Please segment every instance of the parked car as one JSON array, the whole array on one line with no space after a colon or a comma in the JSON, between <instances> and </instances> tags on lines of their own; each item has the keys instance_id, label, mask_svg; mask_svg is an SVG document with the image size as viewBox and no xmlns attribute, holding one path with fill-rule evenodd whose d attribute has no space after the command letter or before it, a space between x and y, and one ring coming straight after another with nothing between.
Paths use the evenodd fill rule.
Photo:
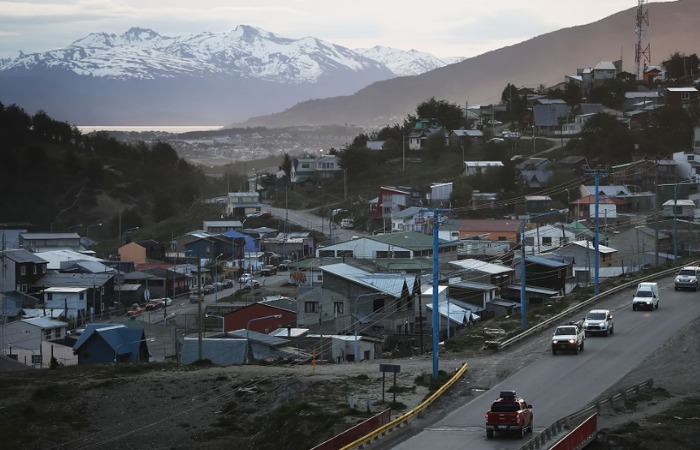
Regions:
<instances>
[{"instance_id":1,"label":"parked car","mask_svg":"<svg viewBox=\"0 0 700 450\"><path fill-rule=\"evenodd\" d=\"M268 219L272 218L272 214L269 212L264 212L261 211L252 213L246 215L247 218Z\"/></svg>"},{"instance_id":2,"label":"parked car","mask_svg":"<svg viewBox=\"0 0 700 450\"><path fill-rule=\"evenodd\" d=\"M352 229L354 226L354 220L350 218L345 218L343 219L342 219L340 224L341 228L346 229Z\"/></svg>"},{"instance_id":3,"label":"parked car","mask_svg":"<svg viewBox=\"0 0 700 450\"><path fill-rule=\"evenodd\" d=\"M280 262L280 263L277 267L278 271L280 272L289 270L289 264L293 263L292 262L291 260L284 260Z\"/></svg>"},{"instance_id":4,"label":"parked car","mask_svg":"<svg viewBox=\"0 0 700 450\"><path fill-rule=\"evenodd\" d=\"M146 312L147 311L152 311L164 308L165 304L163 300L161 299L153 299L148 302L145 307Z\"/></svg>"},{"instance_id":5,"label":"parked car","mask_svg":"<svg viewBox=\"0 0 700 450\"><path fill-rule=\"evenodd\" d=\"M275 275L277 274L277 270L276 266L272 265L266 265L261 268L260 275L263 276L270 276Z\"/></svg>"},{"instance_id":6,"label":"parked car","mask_svg":"<svg viewBox=\"0 0 700 450\"><path fill-rule=\"evenodd\" d=\"M244 284L243 289L247 290L258 289L260 288L260 283L256 280L250 279Z\"/></svg>"},{"instance_id":7,"label":"parked car","mask_svg":"<svg viewBox=\"0 0 700 450\"><path fill-rule=\"evenodd\" d=\"M499 126L503 124L501 121L493 119L489 120L488 120L487 124L493 126Z\"/></svg>"},{"instance_id":8,"label":"parked car","mask_svg":"<svg viewBox=\"0 0 700 450\"><path fill-rule=\"evenodd\" d=\"M238 281L240 284L244 284L251 280L252 278L251 274L247 273L243 273L245 274L242 274Z\"/></svg>"},{"instance_id":9,"label":"parked car","mask_svg":"<svg viewBox=\"0 0 700 450\"><path fill-rule=\"evenodd\" d=\"M222 287L226 289L231 288L235 285L234 284L233 280L229 279L225 279L222 283Z\"/></svg>"},{"instance_id":10,"label":"parked car","mask_svg":"<svg viewBox=\"0 0 700 450\"><path fill-rule=\"evenodd\" d=\"M189 296L189 299L191 303L196 303L200 302L203 298L203 296L200 296L199 292L197 291L192 291Z\"/></svg>"},{"instance_id":11,"label":"parked car","mask_svg":"<svg viewBox=\"0 0 700 450\"><path fill-rule=\"evenodd\" d=\"M142 314L143 310L138 304L134 303L128 311L127 310L126 316L129 317L134 317Z\"/></svg>"},{"instance_id":12,"label":"parked car","mask_svg":"<svg viewBox=\"0 0 700 450\"><path fill-rule=\"evenodd\" d=\"M680 289L691 289L696 292L700 286L700 267L694 266L686 266L681 269L678 273L675 279L674 284L674 288L677 292Z\"/></svg>"},{"instance_id":13,"label":"parked car","mask_svg":"<svg viewBox=\"0 0 700 450\"><path fill-rule=\"evenodd\" d=\"M203 287L203 293L206 295L213 293L214 293L215 289L215 286L213 285L206 285L204 286Z\"/></svg>"}]
</instances>

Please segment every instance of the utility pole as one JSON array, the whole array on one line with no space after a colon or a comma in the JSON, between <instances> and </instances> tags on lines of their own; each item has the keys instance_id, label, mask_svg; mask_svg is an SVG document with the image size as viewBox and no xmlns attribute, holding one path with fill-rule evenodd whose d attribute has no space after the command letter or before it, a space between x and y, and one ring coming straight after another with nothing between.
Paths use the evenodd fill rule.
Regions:
<instances>
[{"instance_id":1,"label":"utility pole","mask_svg":"<svg viewBox=\"0 0 700 450\"><path fill-rule=\"evenodd\" d=\"M600 239L599 232L599 181L600 177L609 175L605 171L597 169L593 170L587 171L587 175L593 176L595 180L595 199L594 222L594 295L598 295L599 291L599 243Z\"/></svg>"}]
</instances>

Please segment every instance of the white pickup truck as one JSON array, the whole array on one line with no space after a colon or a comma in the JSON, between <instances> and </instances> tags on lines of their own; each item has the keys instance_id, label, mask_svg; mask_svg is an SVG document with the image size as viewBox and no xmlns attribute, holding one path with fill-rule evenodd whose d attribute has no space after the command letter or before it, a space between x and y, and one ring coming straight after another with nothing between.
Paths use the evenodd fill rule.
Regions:
<instances>
[{"instance_id":1,"label":"white pickup truck","mask_svg":"<svg viewBox=\"0 0 700 450\"><path fill-rule=\"evenodd\" d=\"M565 325L561 325L556 328L552 338L552 354L556 355L559 350L567 351L573 351L576 355L580 351L584 351L585 331L581 323L582 322L571 322Z\"/></svg>"}]
</instances>

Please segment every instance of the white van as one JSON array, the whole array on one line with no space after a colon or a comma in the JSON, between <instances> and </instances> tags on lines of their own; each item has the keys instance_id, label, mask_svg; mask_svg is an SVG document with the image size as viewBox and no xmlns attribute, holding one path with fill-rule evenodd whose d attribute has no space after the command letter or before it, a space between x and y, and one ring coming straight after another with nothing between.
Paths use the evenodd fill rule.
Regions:
<instances>
[{"instance_id":1,"label":"white van","mask_svg":"<svg viewBox=\"0 0 700 450\"><path fill-rule=\"evenodd\" d=\"M658 309L659 305L659 291L658 284L654 282L644 282L639 284L633 298L632 306L634 311L641 309Z\"/></svg>"},{"instance_id":2,"label":"white van","mask_svg":"<svg viewBox=\"0 0 700 450\"><path fill-rule=\"evenodd\" d=\"M353 219L349 218L346 218L342 219L340 224L341 228L346 229L351 229L354 227L354 223Z\"/></svg>"}]
</instances>

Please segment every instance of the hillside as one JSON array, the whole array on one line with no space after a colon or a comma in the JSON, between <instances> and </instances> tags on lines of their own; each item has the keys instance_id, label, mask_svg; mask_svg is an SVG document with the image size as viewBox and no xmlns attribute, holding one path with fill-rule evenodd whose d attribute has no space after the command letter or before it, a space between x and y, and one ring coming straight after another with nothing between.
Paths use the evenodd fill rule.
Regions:
<instances>
[{"instance_id":1,"label":"hillside","mask_svg":"<svg viewBox=\"0 0 700 450\"><path fill-rule=\"evenodd\" d=\"M461 105L473 105L497 103L503 90L508 83L535 88L541 84L548 86L564 81L565 75L575 75L577 68L595 66L599 61L623 59L623 70L635 73L634 58L636 8L631 8L591 24L563 29L534 38L516 45L503 48L414 77L403 77L374 83L352 95L304 102L277 114L250 119L246 124L276 127L297 125L338 123L372 127L400 123L407 114L412 113L416 105L432 97ZM692 0L682 0L675 2L648 4L650 22L649 33L652 61L658 65L676 52L691 54L697 51L697 44L700 40L700 29L697 25L697 19L700 15L700 2Z\"/></svg>"}]
</instances>

